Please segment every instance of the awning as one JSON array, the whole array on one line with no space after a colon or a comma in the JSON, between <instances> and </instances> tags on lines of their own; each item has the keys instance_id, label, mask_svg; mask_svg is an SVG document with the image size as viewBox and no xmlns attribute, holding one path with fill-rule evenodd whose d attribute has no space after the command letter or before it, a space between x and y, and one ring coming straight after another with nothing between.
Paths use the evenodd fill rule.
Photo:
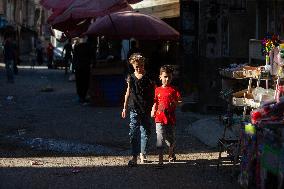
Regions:
<instances>
[{"instance_id":1,"label":"awning","mask_svg":"<svg viewBox=\"0 0 284 189\"><path fill-rule=\"evenodd\" d=\"M180 5L179 0L162 0L164 1L158 0L145 0L141 2L133 5L132 6L134 9L142 13L153 15L160 18L172 18L179 17L180 15Z\"/></svg>"}]
</instances>

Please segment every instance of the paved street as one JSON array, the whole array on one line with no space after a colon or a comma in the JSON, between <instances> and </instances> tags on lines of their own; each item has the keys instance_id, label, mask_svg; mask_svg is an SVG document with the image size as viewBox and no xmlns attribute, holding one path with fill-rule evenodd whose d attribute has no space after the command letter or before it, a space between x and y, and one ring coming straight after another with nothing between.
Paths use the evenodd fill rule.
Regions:
<instances>
[{"instance_id":1,"label":"paved street","mask_svg":"<svg viewBox=\"0 0 284 189\"><path fill-rule=\"evenodd\" d=\"M216 149L209 148L194 137L188 128L194 122L207 116L186 112L177 111L177 162L172 164L166 164L165 168L161 170L154 169L157 159L155 152L155 131L152 129L152 135L149 160L153 162L133 168L126 167L129 157L128 121L120 118L121 107L105 107L83 106L78 103L75 88L75 82L69 82L63 70L33 69L19 69L19 75L15 76L15 84L6 83L5 70L0 66L0 189L13 188L94 188L188 188L192 189L199 188L238 188L236 178L230 180L231 166L222 166L218 173L216 169L216 160L218 156Z\"/></svg>"}]
</instances>

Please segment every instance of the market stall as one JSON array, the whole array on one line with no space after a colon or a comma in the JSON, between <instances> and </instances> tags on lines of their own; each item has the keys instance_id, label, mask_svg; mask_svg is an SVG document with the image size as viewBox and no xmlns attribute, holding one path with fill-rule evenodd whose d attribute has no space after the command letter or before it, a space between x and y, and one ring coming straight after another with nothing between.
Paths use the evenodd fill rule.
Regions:
<instances>
[{"instance_id":1,"label":"market stall","mask_svg":"<svg viewBox=\"0 0 284 189\"><path fill-rule=\"evenodd\" d=\"M261 41L262 45L262 52L265 60L262 65L241 64L241 65L234 64L227 68L220 70L220 74L223 78L223 85L222 96L231 96L228 101L231 108L229 115L230 123L230 127L234 127L238 126L239 130L238 139L233 141L227 140L228 144L234 147L234 149L228 149L227 154L232 157L234 165L239 161L240 165L240 173L238 179L240 185L245 188L280 188L284 187L283 183L284 163L284 107L284 92L284 75L283 71L284 59L284 46L276 35L266 37ZM236 109L242 109L241 121L236 124L233 118ZM241 88L240 90L234 91L233 83L240 82L245 83L246 88ZM222 137L219 141L225 141ZM220 142L219 146L225 146ZM218 149L224 150L223 147Z\"/></svg>"}]
</instances>

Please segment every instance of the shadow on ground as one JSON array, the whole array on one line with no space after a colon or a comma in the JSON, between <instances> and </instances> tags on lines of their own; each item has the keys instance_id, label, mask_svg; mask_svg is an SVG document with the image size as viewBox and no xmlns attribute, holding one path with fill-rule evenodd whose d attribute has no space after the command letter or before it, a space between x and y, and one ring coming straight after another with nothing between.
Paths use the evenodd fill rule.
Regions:
<instances>
[{"instance_id":1,"label":"shadow on ground","mask_svg":"<svg viewBox=\"0 0 284 189\"><path fill-rule=\"evenodd\" d=\"M75 164L64 166L57 164L53 165L47 162L39 165L29 165L25 167L17 167L17 165L10 167L2 167L0 170L0 177L7 182L0 182L0 188L85 188L189 188L194 189L205 188L232 189L237 188L236 178L235 180L230 179L231 167L227 166L221 167L221 169L218 173L215 166L215 160L198 159L191 161L183 161L181 160L173 164L165 164L163 169L156 169L155 167L156 163L140 165L137 167L130 168L126 166L126 164L119 166L106 165L96 166L91 165L87 166L79 166ZM55 167L47 167L49 166L57 166Z\"/></svg>"}]
</instances>

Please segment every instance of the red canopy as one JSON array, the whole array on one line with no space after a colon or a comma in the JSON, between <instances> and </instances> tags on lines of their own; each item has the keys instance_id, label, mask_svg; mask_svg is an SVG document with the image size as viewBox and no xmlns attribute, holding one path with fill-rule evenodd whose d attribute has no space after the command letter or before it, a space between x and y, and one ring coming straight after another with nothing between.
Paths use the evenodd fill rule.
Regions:
<instances>
[{"instance_id":1,"label":"red canopy","mask_svg":"<svg viewBox=\"0 0 284 189\"><path fill-rule=\"evenodd\" d=\"M76 24L82 21L82 19L91 18L100 16L108 14L112 12L124 10L132 10L131 6L128 4L126 0L75 0L68 8L54 19L50 21L50 23L54 28L59 29L65 28L69 26L73 26L75 22Z\"/></svg>"},{"instance_id":2,"label":"red canopy","mask_svg":"<svg viewBox=\"0 0 284 189\"><path fill-rule=\"evenodd\" d=\"M66 37L71 38L77 37L82 35L85 31L86 32L90 24L90 19L88 19L84 21L78 25L77 26L77 27L73 29L66 32L65 33Z\"/></svg>"},{"instance_id":3,"label":"red canopy","mask_svg":"<svg viewBox=\"0 0 284 189\"><path fill-rule=\"evenodd\" d=\"M49 9L56 10L64 10L68 8L75 0L40 0L40 4L45 8L49 10Z\"/></svg>"},{"instance_id":4,"label":"red canopy","mask_svg":"<svg viewBox=\"0 0 284 189\"><path fill-rule=\"evenodd\" d=\"M63 8L64 10L68 8L75 0L40 0L40 4L45 8L49 10L50 9L54 10L58 9L62 10ZM141 0L128 0L126 1L130 4L134 4L143 1Z\"/></svg>"},{"instance_id":5,"label":"red canopy","mask_svg":"<svg viewBox=\"0 0 284 189\"><path fill-rule=\"evenodd\" d=\"M55 18L62 14L62 12L64 12L64 9L63 11L61 10L57 9L59 10L54 10L50 16L48 17L47 22L48 23L52 22Z\"/></svg>"},{"instance_id":6,"label":"red canopy","mask_svg":"<svg viewBox=\"0 0 284 189\"><path fill-rule=\"evenodd\" d=\"M91 24L89 28L85 34L88 35L105 36L110 38L119 39L125 39L134 38L142 40L179 40L179 32L160 19L153 16L148 15L136 12L128 11L123 12L119 12L113 13L97 19L93 24Z\"/></svg>"}]
</instances>

